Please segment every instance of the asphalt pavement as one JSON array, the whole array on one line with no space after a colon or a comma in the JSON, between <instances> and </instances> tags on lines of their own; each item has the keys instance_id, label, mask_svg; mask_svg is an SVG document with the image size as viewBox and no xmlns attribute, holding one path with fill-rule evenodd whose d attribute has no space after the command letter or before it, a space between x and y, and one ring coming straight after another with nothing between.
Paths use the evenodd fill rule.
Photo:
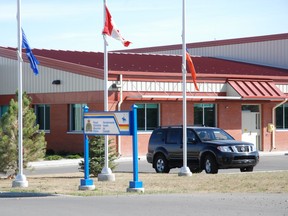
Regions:
<instances>
[{"instance_id":1,"label":"asphalt pavement","mask_svg":"<svg viewBox=\"0 0 288 216\"><path fill-rule=\"evenodd\" d=\"M197 193L193 194L158 194L154 195L148 194L138 194L115 196L94 196L90 197L68 196L27 197L7 198L1 198L0 203L1 215L10 216L14 215L21 216L48 216L52 215L61 216L95 215L108 216L115 216L119 215L134 216L134 215L141 216L153 215L162 216L173 216L178 215L187 216L194 215L209 216L213 215L230 216L236 215L241 216L253 215L270 216L283 216L288 215L288 199L287 194L282 194L252 193L248 194L236 193L231 194L227 193Z\"/></svg>"},{"instance_id":2,"label":"asphalt pavement","mask_svg":"<svg viewBox=\"0 0 288 216\"><path fill-rule=\"evenodd\" d=\"M287 193L282 194L278 193L206 193L184 194L131 194L115 196L98 196L86 197L59 195L54 195L42 193L30 193L0 192L0 203L1 215L36 216L50 216L51 214L59 216L66 215L74 216L93 214L106 216L125 215L129 216L136 215L140 216L155 215L161 216L188 215L201 215L205 216L218 215L227 216L240 215L260 215L265 216L276 215L288 215L288 198ZM31 162L30 166L36 168L77 165L81 159L74 160L70 159L69 160L49 161ZM260 153L260 156L281 156L288 155L288 152L275 152L271 153ZM123 157L116 160L120 163L132 161L132 157ZM138 160L146 160L144 155Z\"/></svg>"}]
</instances>

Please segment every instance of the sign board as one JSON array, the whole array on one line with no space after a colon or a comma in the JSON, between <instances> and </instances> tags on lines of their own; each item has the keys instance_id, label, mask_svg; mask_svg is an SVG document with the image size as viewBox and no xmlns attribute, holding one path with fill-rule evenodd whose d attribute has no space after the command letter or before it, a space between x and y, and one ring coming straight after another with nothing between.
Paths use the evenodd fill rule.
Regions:
<instances>
[{"instance_id":1,"label":"sign board","mask_svg":"<svg viewBox=\"0 0 288 216\"><path fill-rule=\"evenodd\" d=\"M83 107L84 137L84 179L81 179L79 189L94 189L93 180L89 178L89 144L88 135L133 135L133 181L130 181L127 191L140 191L144 192L143 183L138 180L138 147L137 124L137 106L133 105L131 111L107 112L89 112L89 108L87 106ZM105 142L105 164L107 164L103 169L109 169L108 167L108 142Z\"/></svg>"},{"instance_id":2,"label":"sign board","mask_svg":"<svg viewBox=\"0 0 288 216\"><path fill-rule=\"evenodd\" d=\"M84 133L88 135L90 134L101 135L131 135L130 130L129 121L130 123L129 116L129 111L124 112L120 111L118 112L84 112Z\"/></svg>"}]
</instances>

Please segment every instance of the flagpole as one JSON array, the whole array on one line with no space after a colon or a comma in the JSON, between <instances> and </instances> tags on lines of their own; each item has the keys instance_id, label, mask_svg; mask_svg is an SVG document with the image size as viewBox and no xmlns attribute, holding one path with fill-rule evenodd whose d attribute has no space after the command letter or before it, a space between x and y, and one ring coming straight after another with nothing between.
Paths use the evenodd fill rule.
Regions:
<instances>
[{"instance_id":1,"label":"flagpole","mask_svg":"<svg viewBox=\"0 0 288 216\"><path fill-rule=\"evenodd\" d=\"M12 183L12 187L28 187L28 180L27 182L26 177L23 173L23 115L22 88L22 41L21 20L21 0L17 0L17 7L18 39L18 50L17 54L18 60L18 108L18 170L19 168L18 173L15 179Z\"/></svg>"},{"instance_id":2,"label":"flagpole","mask_svg":"<svg viewBox=\"0 0 288 216\"><path fill-rule=\"evenodd\" d=\"M182 112L183 118L183 167L181 167L180 172L177 174L180 176L191 176L192 174L190 170L187 166L187 113L186 94L186 76L187 72L186 67L186 42L185 37L186 31L185 33L186 17L186 0L183 0L182 11L182 84L183 110L183 114Z\"/></svg>"},{"instance_id":3,"label":"flagpole","mask_svg":"<svg viewBox=\"0 0 288 216\"><path fill-rule=\"evenodd\" d=\"M109 146L108 135L105 135L104 138L104 145L105 151L104 162L104 166L101 172L98 176L98 181L115 181L115 176L112 172L112 171L109 167ZM107 43L105 39L103 40L104 42L104 110L105 112L108 111L108 58ZM106 13L106 7L105 9L106 4L106 0L103 0L104 5L103 9L104 13L104 25L105 27Z\"/></svg>"}]
</instances>

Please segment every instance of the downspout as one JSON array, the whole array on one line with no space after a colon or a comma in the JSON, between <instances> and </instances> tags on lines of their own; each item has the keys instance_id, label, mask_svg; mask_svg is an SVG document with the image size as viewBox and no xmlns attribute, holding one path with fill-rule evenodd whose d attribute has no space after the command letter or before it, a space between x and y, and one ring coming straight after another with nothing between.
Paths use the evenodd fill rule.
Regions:
<instances>
[{"instance_id":1,"label":"downspout","mask_svg":"<svg viewBox=\"0 0 288 216\"><path fill-rule=\"evenodd\" d=\"M272 108L272 124L274 125L274 129L272 131L272 149L270 150L276 149L275 138L275 129L276 131L275 124L275 109L280 106L287 102L287 98L285 98L284 101L283 101Z\"/></svg>"},{"instance_id":2,"label":"downspout","mask_svg":"<svg viewBox=\"0 0 288 216\"><path fill-rule=\"evenodd\" d=\"M123 88L121 87L123 87L122 83L123 85L122 80L122 74L120 74L120 99L117 106L117 110L120 111L121 111L121 106L123 102ZM118 152L119 156L123 155L120 153L122 153L121 148L121 136L117 136L118 148Z\"/></svg>"}]
</instances>

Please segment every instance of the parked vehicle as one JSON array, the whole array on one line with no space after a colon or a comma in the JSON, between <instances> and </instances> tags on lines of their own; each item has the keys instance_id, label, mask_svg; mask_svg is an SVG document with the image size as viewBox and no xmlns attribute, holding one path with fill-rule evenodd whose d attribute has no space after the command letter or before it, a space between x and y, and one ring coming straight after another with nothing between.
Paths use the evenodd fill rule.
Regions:
<instances>
[{"instance_id":1,"label":"parked vehicle","mask_svg":"<svg viewBox=\"0 0 288 216\"><path fill-rule=\"evenodd\" d=\"M236 141L233 137L223 130L219 128L213 127L187 126L187 165L192 172L202 172L203 169L208 174L214 174L218 173L218 169L239 168L241 172L252 172L254 167L259 161L259 154L254 144L240 141ZM147 161L152 164L157 173L169 173L170 169L175 168L183 167L183 144L182 140L183 134L183 128L180 126L171 126L169 127L160 127L154 130L151 135L148 146Z\"/></svg>"}]
</instances>

